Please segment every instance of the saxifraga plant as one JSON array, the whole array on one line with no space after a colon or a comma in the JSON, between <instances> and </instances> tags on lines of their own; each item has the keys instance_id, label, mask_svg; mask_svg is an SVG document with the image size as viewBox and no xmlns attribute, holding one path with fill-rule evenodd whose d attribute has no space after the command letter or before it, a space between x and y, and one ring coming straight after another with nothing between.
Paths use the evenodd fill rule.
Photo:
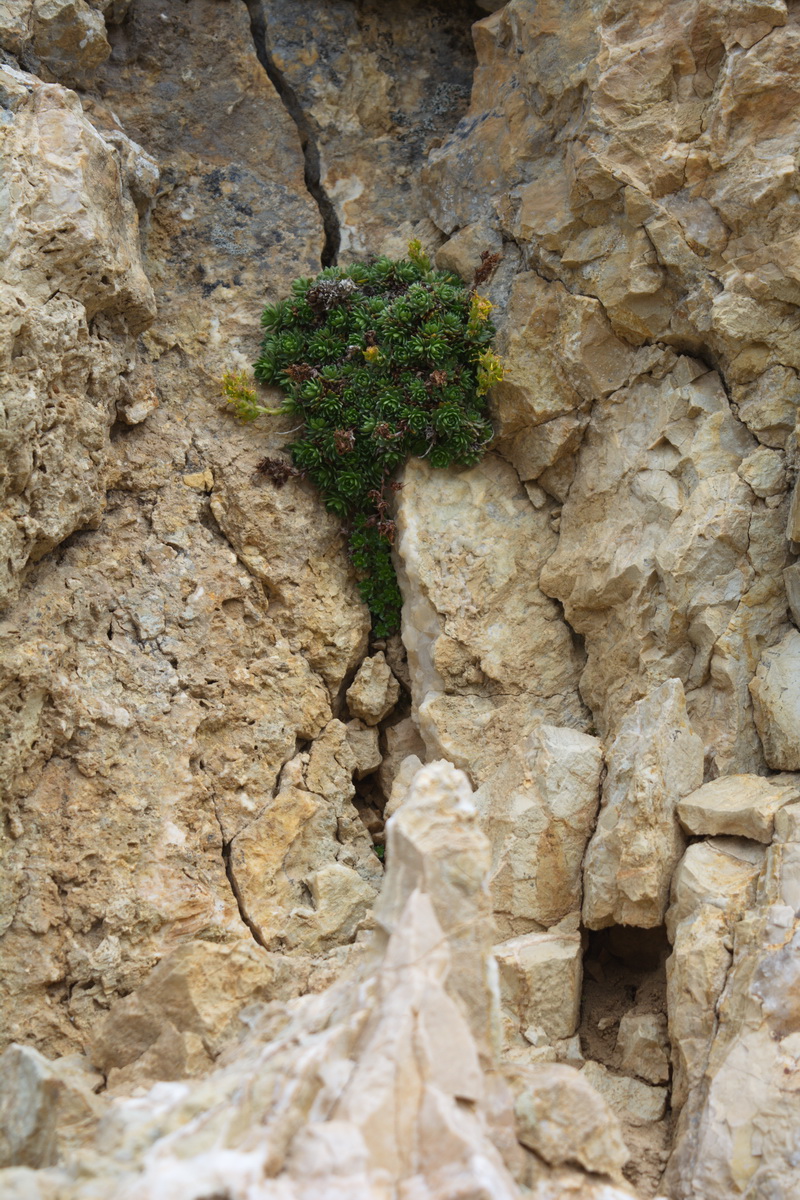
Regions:
<instances>
[{"instance_id":1,"label":"saxifraga plant","mask_svg":"<svg viewBox=\"0 0 800 1200\"><path fill-rule=\"evenodd\" d=\"M362 596L370 609L375 636L386 636L398 628L401 597L390 555L395 533L389 494L399 486L392 478L409 457L427 458L433 467L476 464L493 435L484 397L492 384L502 378L501 362L489 347L495 331L489 317L491 304L450 272L434 270L418 242L411 242L408 260L395 261L382 257L370 263L326 268L314 279L296 279L289 298L266 307L261 319L265 334L254 372L258 382L279 387L286 397L278 410L261 406L243 371L226 375L222 390L239 418L249 421L265 414L296 413L302 417L303 433L288 446L295 469L277 459L265 459L259 467L280 485L290 473L305 475L317 485L328 509L344 521Z\"/></svg>"}]
</instances>

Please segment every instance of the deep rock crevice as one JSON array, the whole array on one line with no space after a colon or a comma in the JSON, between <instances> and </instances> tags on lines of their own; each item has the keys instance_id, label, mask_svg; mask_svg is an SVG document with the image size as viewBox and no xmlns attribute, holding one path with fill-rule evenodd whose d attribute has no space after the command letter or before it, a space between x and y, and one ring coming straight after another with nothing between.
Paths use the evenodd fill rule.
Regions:
<instances>
[{"instance_id":1,"label":"deep rock crevice","mask_svg":"<svg viewBox=\"0 0 800 1200\"><path fill-rule=\"evenodd\" d=\"M320 154L311 119L304 109L295 90L277 65L271 50L268 25L263 2L259 0L243 0L250 16L250 24L256 56L285 107L288 114L296 126L304 158L304 178L306 187L318 208L323 227L324 239L320 257L321 268L336 265L341 239L340 225L334 204L321 182Z\"/></svg>"}]
</instances>

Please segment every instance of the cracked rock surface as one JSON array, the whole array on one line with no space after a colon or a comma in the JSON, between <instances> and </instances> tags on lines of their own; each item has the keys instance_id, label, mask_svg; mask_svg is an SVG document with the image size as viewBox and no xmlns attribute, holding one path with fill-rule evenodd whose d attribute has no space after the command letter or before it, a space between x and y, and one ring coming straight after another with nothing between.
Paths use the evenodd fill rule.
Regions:
<instances>
[{"instance_id":1,"label":"cracked rock surface","mask_svg":"<svg viewBox=\"0 0 800 1200\"><path fill-rule=\"evenodd\" d=\"M0 702L4 818L0 872L0 1194L38 1200L712 1200L782 1200L798 1192L800 817L798 373L800 352L797 185L800 10L794 0L606 0L361 3L282 0L31 0L0 4L1 243ZM404 641L372 639L340 527L302 478L277 488L257 464L283 448L290 417L240 427L221 408L220 375L256 357L260 309L324 263L404 251L411 236L469 284L483 263L506 373L489 397L497 438L480 465L461 472L408 463L396 503Z\"/></svg>"}]
</instances>

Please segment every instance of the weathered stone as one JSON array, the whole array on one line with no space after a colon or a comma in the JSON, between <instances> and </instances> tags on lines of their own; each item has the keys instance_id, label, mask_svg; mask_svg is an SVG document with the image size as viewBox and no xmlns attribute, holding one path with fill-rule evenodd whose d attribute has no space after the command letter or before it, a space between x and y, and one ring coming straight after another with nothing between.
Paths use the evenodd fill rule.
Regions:
<instances>
[{"instance_id":1,"label":"weathered stone","mask_svg":"<svg viewBox=\"0 0 800 1200\"><path fill-rule=\"evenodd\" d=\"M768 765L779 770L800 770L800 632L792 630L775 646L763 653L755 676L750 685L755 712L755 719Z\"/></svg>"},{"instance_id":2,"label":"weathered stone","mask_svg":"<svg viewBox=\"0 0 800 1200\"><path fill-rule=\"evenodd\" d=\"M741 478L752 488L756 495L762 498L779 495L785 491L786 486L785 457L777 451L760 447L743 460L738 472Z\"/></svg>"},{"instance_id":3,"label":"weathered stone","mask_svg":"<svg viewBox=\"0 0 800 1200\"><path fill-rule=\"evenodd\" d=\"M377 781L383 793L387 798L391 795L394 782L403 761L412 754L422 761L425 754L425 746L411 717L406 717L394 724L387 725L382 732L382 740L385 744L382 761L377 773Z\"/></svg>"},{"instance_id":4,"label":"weathered stone","mask_svg":"<svg viewBox=\"0 0 800 1200\"><path fill-rule=\"evenodd\" d=\"M673 1072L671 1104L677 1114L682 1108L692 1090L701 1085L716 1025L715 1010L731 965L731 920L722 905L701 904L677 925L673 937L673 953L667 961L667 996Z\"/></svg>"},{"instance_id":5,"label":"weathered stone","mask_svg":"<svg viewBox=\"0 0 800 1200\"><path fill-rule=\"evenodd\" d=\"M481 781L504 757L508 746L521 739L539 719L580 728L586 720L576 687L580 659L556 607L536 587L539 570L556 543L547 512L534 510L512 467L490 454L477 466L465 471L434 471L421 459L407 465L398 504L400 580L404 595L403 638L408 651L415 716L430 756L443 755Z\"/></svg>"},{"instance_id":6,"label":"weathered stone","mask_svg":"<svg viewBox=\"0 0 800 1200\"><path fill-rule=\"evenodd\" d=\"M585 858L583 920L589 928L602 928L613 923L653 927L662 923L666 911L671 875L685 847L676 816L677 801L700 785L703 772L703 746L687 720L683 689L678 680L670 680L636 704L607 751L608 775L603 787L600 815Z\"/></svg>"},{"instance_id":7,"label":"weathered stone","mask_svg":"<svg viewBox=\"0 0 800 1200\"><path fill-rule=\"evenodd\" d=\"M494 947L499 969L506 1040L513 1040L516 1032L532 1025L540 1026L551 1038L570 1038L578 1026L582 976L581 935L549 932L527 934L504 942Z\"/></svg>"},{"instance_id":8,"label":"weathered stone","mask_svg":"<svg viewBox=\"0 0 800 1200\"><path fill-rule=\"evenodd\" d=\"M310 495L293 535L264 531L279 581L313 549L339 563L325 571L326 596L316 601L312 577L299 590L334 620L282 618L281 603L233 552L210 513L207 494L184 485L182 476L210 472L214 486L241 493L243 510L268 489L253 478L263 448L218 409L219 378L226 368L251 361L256 352L266 250L286 241L279 257L270 250L269 286L279 292L318 263L321 224L303 182L304 164L293 124L256 59L244 6L197 3L178 9L142 0L132 22L115 32L119 53L100 70L116 116L95 96L76 96L5 67L2 135L6 185L3 329L11 419L6 434L2 597L13 596L24 578L24 598L3 612L2 641L3 774L12 836L3 847L2 1025L4 1037L32 1043L52 1055L80 1050L114 999L137 988L150 968L183 941L225 942L250 937L226 873L223 849L272 798L282 765L331 720L330 693L304 654L314 650L335 687L363 655L367 622L336 524ZM140 259L138 215L155 196L156 164L169 163L169 177L145 223L149 269L158 289L159 327L148 332L156 307ZM115 406L135 407L152 389L161 405L109 445ZM78 529L84 530L54 557L46 552ZM147 155L125 136L119 120L147 146Z\"/></svg>"},{"instance_id":9,"label":"weathered stone","mask_svg":"<svg viewBox=\"0 0 800 1200\"><path fill-rule=\"evenodd\" d=\"M737 854L731 839L720 838L697 842L688 847L674 873L671 884L670 905L666 917L668 935L674 939L678 925L691 916L702 906L710 905L725 912L731 920L737 920L754 900L756 883L763 861L764 847L757 847L760 853L752 859Z\"/></svg>"},{"instance_id":10,"label":"weathered stone","mask_svg":"<svg viewBox=\"0 0 800 1200\"><path fill-rule=\"evenodd\" d=\"M664 1184L668 1194L682 1200L702 1194L714 1200L737 1194L770 1195L790 1194L796 1179L794 1137L798 1122L798 1091L793 1085L800 1062L797 1027L798 906L800 902L800 847L795 841L772 846L767 853L756 906L735 925L732 960L716 1010L695 986L699 1015L704 1015L703 1033L712 1041L697 1063L689 1093L677 1125L675 1142ZM679 1003L674 1012L683 1013Z\"/></svg>"},{"instance_id":11,"label":"weathered stone","mask_svg":"<svg viewBox=\"0 0 800 1200\"><path fill-rule=\"evenodd\" d=\"M613 1111L626 1123L637 1126L660 1120L664 1116L668 1095L667 1088L652 1086L624 1075L615 1075L599 1062L588 1061L579 1073L584 1080L597 1090Z\"/></svg>"},{"instance_id":12,"label":"weathered stone","mask_svg":"<svg viewBox=\"0 0 800 1200\"><path fill-rule=\"evenodd\" d=\"M360 666L352 683L345 694L350 712L370 726L377 725L389 715L396 704L400 694L400 686L387 663L383 652L379 652L375 655L364 659Z\"/></svg>"},{"instance_id":13,"label":"weathered stone","mask_svg":"<svg viewBox=\"0 0 800 1200\"><path fill-rule=\"evenodd\" d=\"M572 1067L554 1064L532 1067L515 1080L515 1113L520 1141L553 1166L577 1162L587 1171L614 1176L618 1175L630 1156L615 1115L595 1089Z\"/></svg>"},{"instance_id":14,"label":"weathered stone","mask_svg":"<svg viewBox=\"0 0 800 1200\"><path fill-rule=\"evenodd\" d=\"M300 775L287 775L286 785L265 805L260 815L234 837L231 849L230 868L243 909L258 932L259 942L270 950L303 948L314 951L353 941L371 908L382 873L368 834L351 802L355 792L351 778L358 764L349 743L347 727L333 720L315 741L305 763L299 762ZM296 777L299 787L288 781Z\"/></svg>"},{"instance_id":15,"label":"weathered stone","mask_svg":"<svg viewBox=\"0 0 800 1200\"><path fill-rule=\"evenodd\" d=\"M784 582L786 587L787 597L792 617L796 625L800 625L800 562L785 569L784 574Z\"/></svg>"},{"instance_id":16,"label":"weathered stone","mask_svg":"<svg viewBox=\"0 0 800 1200\"><path fill-rule=\"evenodd\" d=\"M70 85L86 83L96 69L112 52L106 37L105 23L101 14L83 0L34 0L32 19L32 36L34 50L40 62L57 80Z\"/></svg>"},{"instance_id":17,"label":"weathered stone","mask_svg":"<svg viewBox=\"0 0 800 1200\"><path fill-rule=\"evenodd\" d=\"M755 775L735 775L721 778L704 785L681 800L677 807L678 817L687 833L697 835L711 834L734 835L768 843L772 838L775 815L782 806L799 798L798 789L791 787L773 786L770 780Z\"/></svg>"},{"instance_id":18,"label":"weathered stone","mask_svg":"<svg viewBox=\"0 0 800 1200\"><path fill-rule=\"evenodd\" d=\"M581 907L581 864L596 818L603 758L599 741L572 728L538 724L530 735L509 753L507 761L475 792L481 824L492 845L491 894L500 936L509 937L554 925Z\"/></svg>"},{"instance_id":19,"label":"weathered stone","mask_svg":"<svg viewBox=\"0 0 800 1200\"><path fill-rule=\"evenodd\" d=\"M11 1044L0 1057L0 1169L13 1166L46 1167L56 1164L61 1153L90 1136L95 1130L105 1107L105 1098L96 1096L95 1091L102 1086L103 1077L92 1069L88 1061L77 1055L51 1062L31 1047Z\"/></svg>"},{"instance_id":20,"label":"weathered stone","mask_svg":"<svg viewBox=\"0 0 800 1200\"><path fill-rule=\"evenodd\" d=\"M416 755L409 755L403 759L393 780L392 787L383 813L386 819L393 815L408 796L410 788L417 773L422 767L423 763Z\"/></svg>"},{"instance_id":21,"label":"weathered stone","mask_svg":"<svg viewBox=\"0 0 800 1200\"><path fill-rule=\"evenodd\" d=\"M352 720L346 724L347 740L354 758L354 770L355 778L359 780L373 773L380 767L382 760L379 743L378 729L364 725L361 721Z\"/></svg>"},{"instance_id":22,"label":"weathered stone","mask_svg":"<svg viewBox=\"0 0 800 1200\"><path fill-rule=\"evenodd\" d=\"M182 1034L195 1034L205 1052L206 1068L217 1057L223 1045L243 1030L235 1018L248 1004L288 998L302 991L308 982L309 963L266 953L250 938L233 943L188 942L161 960L140 987L115 1003L92 1037L90 1053L93 1064L104 1073L132 1066L170 1033L177 1044ZM186 1073L185 1060L169 1063L157 1058L151 1073L139 1066L139 1078L161 1079L180 1078Z\"/></svg>"},{"instance_id":23,"label":"weathered stone","mask_svg":"<svg viewBox=\"0 0 800 1200\"><path fill-rule=\"evenodd\" d=\"M138 217L117 152L91 125L74 94L5 66L0 71L6 117L0 140L5 195L4 206L3 286L0 292L0 365L5 417L0 449L2 464L0 535L4 549L0 571L0 606L16 598L28 562L35 562L77 529L99 523L109 482L110 432L116 400L121 396L136 337L156 315L153 293L143 271L138 241ZM156 167L139 147L133 147L141 159Z\"/></svg>"},{"instance_id":24,"label":"weathered stone","mask_svg":"<svg viewBox=\"0 0 800 1200\"><path fill-rule=\"evenodd\" d=\"M166 1181L185 1195L244 1191L254 1183L271 1200L359 1197L377 1200L392 1178L404 1195L439 1200L458 1194L491 1196L493 1200L519 1200L520 1191L494 1140L518 1168L521 1152L515 1147L512 1097L493 1067L487 1022L495 1003L490 965L490 913L484 879L489 849L470 811L469 784L448 764L433 764L422 772L412 797L389 826L389 876L382 900L382 927L370 961L362 965L360 976L292 1006L273 1005L250 1017L251 1030L206 1079L159 1086L139 1099L108 1099L100 1154L88 1150L86 1172L69 1182L70 1200L88 1200L100 1190L127 1190L131 1196L160 1194Z\"/></svg>"},{"instance_id":25,"label":"weathered stone","mask_svg":"<svg viewBox=\"0 0 800 1200\"><path fill-rule=\"evenodd\" d=\"M617 1049L621 1052L621 1070L654 1084L666 1083L669 1079L669 1044L667 1036L667 1017L660 1013L628 1012L621 1017L617 1035Z\"/></svg>"},{"instance_id":26,"label":"weathered stone","mask_svg":"<svg viewBox=\"0 0 800 1200\"><path fill-rule=\"evenodd\" d=\"M411 224L430 216L417 180L429 146L445 136L467 108L474 59L469 30L470 17L455 7L401 0L389 7L359 4L351 0L250 0L249 6L266 35L268 54L297 99L308 131L319 153L319 178L338 222L341 253L350 259L374 254L403 225L409 230L394 253L406 254Z\"/></svg>"}]
</instances>

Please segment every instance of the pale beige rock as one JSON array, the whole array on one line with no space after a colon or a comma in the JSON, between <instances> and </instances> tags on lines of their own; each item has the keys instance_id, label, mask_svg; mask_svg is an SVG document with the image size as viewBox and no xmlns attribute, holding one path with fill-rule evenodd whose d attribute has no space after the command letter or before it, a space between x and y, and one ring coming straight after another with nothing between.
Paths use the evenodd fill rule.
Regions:
<instances>
[{"instance_id":1,"label":"pale beige rock","mask_svg":"<svg viewBox=\"0 0 800 1200\"><path fill-rule=\"evenodd\" d=\"M667 1036L667 1018L661 1013L628 1012L621 1017L617 1035L617 1048L620 1052L622 1070L653 1084L666 1083L669 1079L669 1044Z\"/></svg>"},{"instance_id":2,"label":"pale beige rock","mask_svg":"<svg viewBox=\"0 0 800 1200\"><path fill-rule=\"evenodd\" d=\"M733 920L737 920L752 903L755 897L755 887L763 861L763 847L757 847L761 852L754 862L735 854L728 839L710 839L690 845L674 872L671 884L670 905L666 915L666 926L670 938L674 938L679 924L694 914L699 908L710 905L723 911Z\"/></svg>"},{"instance_id":3,"label":"pale beige rock","mask_svg":"<svg viewBox=\"0 0 800 1200\"><path fill-rule=\"evenodd\" d=\"M732 959L731 923L725 910L715 905L701 905L678 925L673 936L673 953L667 961L667 999L673 1071L671 1103L677 1114L686 1102L691 1090L700 1086L716 1026L715 1009L725 983Z\"/></svg>"},{"instance_id":4,"label":"pale beige rock","mask_svg":"<svg viewBox=\"0 0 800 1200\"><path fill-rule=\"evenodd\" d=\"M775 823L775 842L800 841L800 803L791 803L777 812Z\"/></svg>"},{"instance_id":5,"label":"pale beige rock","mask_svg":"<svg viewBox=\"0 0 800 1200\"><path fill-rule=\"evenodd\" d=\"M109 477L109 432L131 360L136 337L156 315L153 293L143 271L138 240L138 217L119 155L84 116L76 95L5 66L0 71L7 116L0 139L1 168L6 189L3 286L0 292L0 368L5 409L4 434L0 446L3 468L0 538L4 547L0 569L0 604L16 598L28 562L35 562L76 529L97 524L102 514ZM133 150L155 170L155 163L136 146Z\"/></svg>"},{"instance_id":6,"label":"pale beige rock","mask_svg":"<svg viewBox=\"0 0 800 1200\"><path fill-rule=\"evenodd\" d=\"M347 727L334 719L314 742L296 786L288 784L265 804L259 816L234 836L231 849L230 868L242 908L258 933L260 944L271 950L304 948L315 952L354 940L372 905L383 872L367 832L351 802L355 792L351 777L359 764L350 746Z\"/></svg>"},{"instance_id":7,"label":"pale beige rock","mask_svg":"<svg viewBox=\"0 0 800 1200\"><path fill-rule=\"evenodd\" d=\"M617 1118L596 1090L572 1067L554 1064L533 1067L514 1079L516 1098L514 1107L520 1141L553 1166L576 1162L589 1172L618 1176L630 1156L624 1142Z\"/></svg>"},{"instance_id":8,"label":"pale beige rock","mask_svg":"<svg viewBox=\"0 0 800 1200\"><path fill-rule=\"evenodd\" d=\"M377 774L377 781L385 797L391 796L394 783L402 764L407 757L415 755L421 762L425 755L425 747L412 718L406 717L396 723L386 726L381 735L384 746L383 758Z\"/></svg>"},{"instance_id":9,"label":"pale beige rock","mask_svg":"<svg viewBox=\"0 0 800 1200\"><path fill-rule=\"evenodd\" d=\"M499 970L506 1042L510 1041L529 1025L540 1026L550 1038L569 1038L575 1033L578 1024L582 977L581 935L549 932L527 934L501 943L493 948Z\"/></svg>"},{"instance_id":10,"label":"pale beige rock","mask_svg":"<svg viewBox=\"0 0 800 1200\"><path fill-rule=\"evenodd\" d=\"M800 626L800 563L787 567L784 573L784 581L786 588L788 604L795 624Z\"/></svg>"},{"instance_id":11,"label":"pale beige rock","mask_svg":"<svg viewBox=\"0 0 800 1200\"><path fill-rule=\"evenodd\" d=\"M92 1069L88 1061L77 1055L50 1062L31 1047L11 1044L0 1057L0 1169L13 1166L46 1167L53 1165L66 1153L94 1133L106 1106L105 1098L94 1094L102 1085L104 1077Z\"/></svg>"},{"instance_id":12,"label":"pale beige rock","mask_svg":"<svg viewBox=\"0 0 800 1200\"><path fill-rule=\"evenodd\" d=\"M800 632L792 630L775 646L764 652L750 688L753 699L756 723L764 748L764 753L769 766L779 770L800 770Z\"/></svg>"},{"instance_id":13,"label":"pale beige rock","mask_svg":"<svg viewBox=\"0 0 800 1200\"><path fill-rule=\"evenodd\" d=\"M498 254L502 257L503 243L496 229L488 222L482 221L471 224L460 230L436 250L435 262L438 269L451 271L461 277L466 284L472 286L476 272L482 267L482 254ZM481 285L481 291L485 290L485 285Z\"/></svg>"},{"instance_id":14,"label":"pale beige rock","mask_svg":"<svg viewBox=\"0 0 800 1200\"><path fill-rule=\"evenodd\" d=\"M742 461L738 472L741 478L752 488L756 495L762 498L779 495L786 490L786 476L784 455L776 451L762 446Z\"/></svg>"},{"instance_id":15,"label":"pale beige rock","mask_svg":"<svg viewBox=\"0 0 800 1200\"><path fill-rule=\"evenodd\" d=\"M660 1120L664 1115L668 1094L667 1088L652 1086L624 1075L615 1075L600 1063L588 1060L580 1072L581 1077L596 1090L618 1116L627 1123L637 1126Z\"/></svg>"},{"instance_id":16,"label":"pale beige rock","mask_svg":"<svg viewBox=\"0 0 800 1200\"><path fill-rule=\"evenodd\" d=\"M754 660L785 631L785 600L778 580L787 561L785 487L779 451L792 463L798 400L797 223L791 200L797 137L793 121L776 118L767 95L793 108L796 85L792 60L797 34L782 3L717 6L632 4L624 16L579 2L562 21L550 8L514 0L474 27L478 63L469 111L451 137L433 152L422 177L435 221L447 234L486 221L523 250L526 272L514 283L513 299L528 289L532 302L500 315L500 339L509 351L508 391L525 388L524 376L545 382L532 401L560 412L541 426L538 412L515 409L514 454L563 505L558 549L545 566L542 588L562 601L569 622L584 638L589 661L580 686L603 736L613 737L632 704L670 677L684 682L692 724L703 739L714 774L764 770L747 687ZM563 411L570 361L555 316L560 295L570 311L594 309L635 366L606 388L597 375L586 381L591 415L585 434L573 424L579 410ZM531 363L516 379L516 344L528 344ZM773 151L768 167L759 156L767 131ZM535 328L550 312L550 342ZM713 80L698 66L714 54ZM647 59L646 85L636 72L643 55ZM670 346L699 356L678 360ZM588 97L578 115L574 95ZM719 364L711 373L699 359Z\"/></svg>"},{"instance_id":17,"label":"pale beige rock","mask_svg":"<svg viewBox=\"0 0 800 1200\"><path fill-rule=\"evenodd\" d=\"M509 753L507 761L475 793L481 824L492 845L491 894L498 930L504 938L555 925L570 913L579 910L581 899L581 866L586 845L596 820L603 757L599 740L567 727L538 724L530 735Z\"/></svg>"},{"instance_id":18,"label":"pale beige rock","mask_svg":"<svg viewBox=\"0 0 800 1200\"><path fill-rule=\"evenodd\" d=\"M492 1066L491 1042L486 1040L486 1018L496 1004L490 967L490 914L484 880L489 850L471 812L467 779L448 764L426 766L409 802L389 825L389 877L382 901L383 931L358 979L343 981L327 993L250 1014L251 1033L226 1053L220 1066L203 1080L161 1084L135 1098L108 1098L100 1153L88 1148L76 1161L72 1179L58 1171L43 1173L42 1189L52 1185L57 1200L86 1200L105 1190L137 1200L170 1194L199 1196L221 1188L239 1196L256 1187L265 1200L383 1199L389 1186L420 1200L443 1200L454 1195L488 1195L494 1200L518 1200L522 1194L494 1142L501 1146L515 1169L525 1168L513 1135L513 1098Z\"/></svg>"},{"instance_id":19,"label":"pale beige rock","mask_svg":"<svg viewBox=\"0 0 800 1200\"><path fill-rule=\"evenodd\" d=\"M800 542L800 486L795 482L790 501L787 522L786 537L793 542Z\"/></svg>"},{"instance_id":20,"label":"pale beige rock","mask_svg":"<svg viewBox=\"0 0 800 1200\"><path fill-rule=\"evenodd\" d=\"M198 2L169 10L147 0L136 11L137 51L99 67L109 109L95 96L75 94L3 68L4 221L3 390L11 413L4 445L3 603L24 582L24 597L4 611L2 629L2 770L9 816L3 846L0 1001L3 1038L32 1043L50 1055L81 1050L116 998L137 989L152 966L185 941L236 942L251 937L228 879L223 848L255 818L274 792L281 766L330 722L330 692L305 655L317 653L335 690L364 654L367 622L337 529L313 497L294 501L297 525L280 533L276 505L262 534L271 550L277 583L302 563L311 619L283 614L280 599L239 559L216 525L205 492L185 486L183 476L208 472L251 511L266 490L253 476L270 434L241 428L218 409L221 372L255 357L265 282L263 248L284 237L285 250L271 260L268 285L278 295L319 263L320 219L303 183L304 165L294 126L255 56L246 9ZM159 307L158 327L148 331L156 307L141 265L138 218L157 191L156 159L169 165L170 179L142 227ZM142 402L151 414L108 445L116 408L131 417ZM319 552L324 595L317 601L308 552ZM333 956L308 978L334 977L340 965ZM77 529L82 531L55 556L46 552ZM146 141L146 154L127 137L120 123Z\"/></svg>"},{"instance_id":21,"label":"pale beige rock","mask_svg":"<svg viewBox=\"0 0 800 1200\"><path fill-rule=\"evenodd\" d=\"M686 796L677 806L678 817L687 833L697 835L712 834L733 835L768 843L772 838L775 815L782 806L798 798L798 790L792 787L773 786L770 780L754 775L733 775L712 781Z\"/></svg>"},{"instance_id":22,"label":"pale beige rock","mask_svg":"<svg viewBox=\"0 0 800 1200\"><path fill-rule=\"evenodd\" d=\"M797 1079L800 1068L800 1047L797 1035L797 953L798 931L796 913L800 859L797 843L790 842L769 848L759 888L758 905L736 924L733 959L717 1009L710 1048L702 1074L688 1097L677 1126L675 1145L665 1178L667 1193L682 1200L702 1194L714 1200L737 1194L791 1194L796 1178L793 1140L798 1121Z\"/></svg>"},{"instance_id":23,"label":"pale beige rock","mask_svg":"<svg viewBox=\"0 0 800 1200\"><path fill-rule=\"evenodd\" d=\"M415 755L410 755L403 759L393 781L391 791L385 807L384 814L387 819L394 814L407 797L416 774L422 768L423 762Z\"/></svg>"},{"instance_id":24,"label":"pale beige rock","mask_svg":"<svg viewBox=\"0 0 800 1200\"><path fill-rule=\"evenodd\" d=\"M608 769L597 826L588 847L583 869L584 885L583 919L588 928L602 928L613 923L653 927L662 923L666 909L671 876L683 850L684 840L676 818L677 801L697 787L703 777L703 746L687 720L683 688L678 680L670 680L635 705L607 752Z\"/></svg>"},{"instance_id":25,"label":"pale beige rock","mask_svg":"<svg viewBox=\"0 0 800 1200\"><path fill-rule=\"evenodd\" d=\"M408 651L414 713L430 756L443 755L480 781L504 757L508 747L530 731L537 719L582 728L585 718L576 687L580 659L567 628L554 605L536 587L539 570L556 543L547 512L534 510L513 469L496 456L488 455L478 466L464 471L432 471L424 461L410 460L397 503L399 577L404 596L403 638Z\"/></svg>"},{"instance_id":26,"label":"pale beige rock","mask_svg":"<svg viewBox=\"0 0 800 1200\"><path fill-rule=\"evenodd\" d=\"M352 715L371 726L377 725L389 715L397 703L400 693L400 685L387 663L382 651L375 655L364 659L346 693L347 704Z\"/></svg>"},{"instance_id":27,"label":"pale beige rock","mask_svg":"<svg viewBox=\"0 0 800 1200\"><path fill-rule=\"evenodd\" d=\"M208 1067L226 1043L243 1031L236 1017L249 1004L288 998L301 992L308 983L309 963L267 953L250 939L224 944L188 942L162 959L139 988L114 1004L91 1038L90 1054L93 1064L105 1073L128 1067L150 1051L166 1033L172 1034L172 1042L185 1052L169 1063L159 1056L149 1079L181 1078L186 1073L185 1048L180 1042L180 1034L196 1035L204 1051ZM149 1073L140 1066L139 1077L147 1079Z\"/></svg>"},{"instance_id":28,"label":"pale beige rock","mask_svg":"<svg viewBox=\"0 0 800 1200\"><path fill-rule=\"evenodd\" d=\"M356 779L361 779L377 771L382 762L382 756L380 751L378 730L372 727L364 725L361 721L351 720L346 724L347 740L355 760L354 775Z\"/></svg>"}]
</instances>

